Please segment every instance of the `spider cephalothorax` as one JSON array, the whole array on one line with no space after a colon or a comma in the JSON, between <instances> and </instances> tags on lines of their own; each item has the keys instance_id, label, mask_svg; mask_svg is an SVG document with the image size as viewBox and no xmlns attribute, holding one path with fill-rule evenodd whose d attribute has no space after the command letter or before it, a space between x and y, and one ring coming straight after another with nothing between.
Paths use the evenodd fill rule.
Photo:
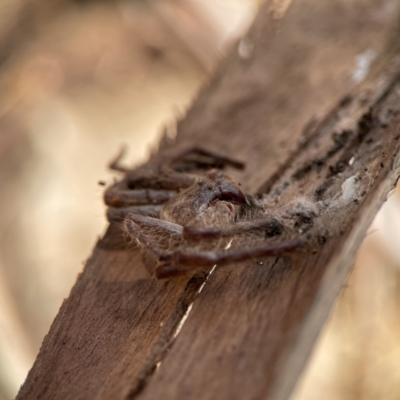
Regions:
<instances>
[{"instance_id":1,"label":"spider cephalothorax","mask_svg":"<svg viewBox=\"0 0 400 400\"><path fill-rule=\"evenodd\" d=\"M227 176L213 170L208 173L206 177L200 177L195 180L192 185L178 193L167 202L161 210L160 215L160 219L176 223L184 226L199 218L201 219L208 210L213 208L217 208L221 211L225 209L224 214L232 214L232 223L235 215L235 205L242 206L246 206L248 202L245 196L238 187L231 183Z\"/></svg>"},{"instance_id":2,"label":"spider cephalothorax","mask_svg":"<svg viewBox=\"0 0 400 400\"><path fill-rule=\"evenodd\" d=\"M223 168L228 165L238 168L244 167L242 163L198 148L194 148L173 159L169 165L164 164L145 168L133 175L128 172L124 180L108 189L105 195L105 201L109 205L108 216L109 220L123 220L123 226L128 235L139 244L156 264L156 278L166 278L183 274L196 269L209 268L217 264L224 265L252 258L256 258L290 252L301 247L302 242L298 240L289 240L278 242L265 242L265 239L281 235L284 229L280 220L265 211L252 196L244 194L234 181L215 167ZM243 241L237 240L241 247L235 245L227 249L233 238L242 237L249 234L258 236L257 245L248 246ZM207 171L203 174L196 174L196 170Z\"/></svg>"}]
</instances>

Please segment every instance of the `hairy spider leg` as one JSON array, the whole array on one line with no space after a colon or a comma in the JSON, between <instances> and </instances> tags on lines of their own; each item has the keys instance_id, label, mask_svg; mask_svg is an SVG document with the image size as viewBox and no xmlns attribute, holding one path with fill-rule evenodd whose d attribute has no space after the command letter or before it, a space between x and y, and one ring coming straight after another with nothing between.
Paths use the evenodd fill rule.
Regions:
<instances>
[{"instance_id":1,"label":"hairy spider leg","mask_svg":"<svg viewBox=\"0 0 400 400\"><path fill-rule=\"evenodd\" d=\"M104 195L104 201L109 207L107 211L107 219L111 222L116 221L120 221L130 212L143 215L157 217L159 214L163 204L176 195L180 189L186 188L195 182L196 177L185 174L174 173L174 174L166 176L159 175L155 176L139 177L125 181L120 182L107 189ZM126 188L129 183L140 186L144 186L147 188L131 189ZM161 185L162 189L154 189L154 187Z\"/></svg>"},{"instance_id":2,"label":"hairy spider leg","mask_svg":"<svg viewBox=\"0 0 400 400\"><path fill-rule=\"evenodd\" d=\"M107 190L104 196L105 203L109 206L116 207L121 207L141 205L163 204L178 193L174 190L162 190L144 189L124 190L115 186Z\"/></svg>"},{"instance_id":3,"label":"hairy spider leg","mask_svg":"<svg viewBox=\"0 0 400 400\"><path fill-rule=\"evenodd\" d=\"M125 219L124 221L124 225L125 229L131 237L135 238L138 243L149 251L158 258L160 258L163 254L162 250L157 248L145 235L143 235L138 225L130 219Z\"/></svg>"},{"instance_id":4,"label":"hairy spider leg","mask_svg":"<svg viewBox=\"0 0 400 400\"><path fill-rule=\"evenodd\" d=\"M177 172L165 166L161 167L150 173L146 171L137 170L130 171L121 183L124 187L119 189L128 190L148 189L163 190L168 190L177 191L189 187L195 182L198 177L196 176L185 173Z\"/></svg>"},{"instance_id":5,"label":"hairy spider leg","mask_svg":"<svg viewBox=\"0 0 400 400\"><path fill-rule=\"evenodd\" d=\"M171 254L160 254L160 260L164 263L156 268L156 278L161 279L182 275L190 271L202 268L217 266L224 266L236 262L270 256L275 256L284 253L290 253L303 247L304 243L298 240L289 241L267 245L248 248L229 249L215 252L211 251L185 252L177 251Z\"/></svg>"},{"instance_id":6,"label":"hairy spider leg","mask_svg":"<svg viewBox=\"0 0 400 400\"><path fill-rule=\"evenodd\" d=\"M220 169L226 166L230 166L237 169L241 170L245 168L245 164L243 162L209 151L198 146L194 146L190 148L183 151L171 160L171 165L172 165L181 161L186 162L191 162L201 168L218 168ZM196 160L194 156L200 156L200 158ZM192 156L192 159L189 157Z\"/></svg>"},{"instance_id":7,"label":"hairy spider leg","mask_svg":"<svg viewBox=\"0 0 400 400\"><path fill-rule=\"evenodd\" d=\"M107 217L110 222L116 221L120 221L130 212L155 217L159 215L162 205L177 194L179 190L184 189L191 185L196 181L197 177L187 174L173 173L166 175L152 175L131 177L127 177L122 181L108 188L104 194L104 201L109 207L107 213ZM129 185L138 188L129 189Z\"/></svg>"},{"instance_id":8,"label":"hairy spider leg","mask_svg":"<svg viewBox=\"0 0 400 400\"><path fill-rule=\"evenodd\" d=\"M160 205L145 205L126 207L122 207L118 208L110 207L107 210L107 218L109 222L120 222L125 219L125 218L129 213L142 216L149 217L158 217L163 206L162 204Z\"/></svg>"},{"instance_id":9,"label":"hairy spider leg","mask_svg":"<svg viewBox=\"0 0 400 400\"><path fill-rule=\"evenodd\" d=\"M244 169L245 165L243 162L209 151L198 146L194 146L181 152L181 153L171 159L170 163L171 165L175 162L183 161L193 155L203 157L203 159L198 160L201 165L205 164L209 168L214 168L218 166L222 168L228 165L240 170ZM108 166L110 169L114 170L127 173L130 169L121 165L121 161L126 153L127 148L126 146L122 146L116 157L112 159ZM212 160L205 160L204 157L211 159ZM185 160L188 161L196 161L194 160Z\"/></svg>"},{"instance_id":10,"label":"hairy spider leg","mask_svg":"<svg viewBox=\"0 0 400 400\"><path fill-rule=\"evenodd\" d=\"M141 226L146 226L146 228L155 228L160 231L162 231L170 236L174 235L181 238L183 227L177 224L155 218L132 214L128 214L124 221L124 226L127 233L138 241L140 245L141 245L149 251L159 259L167 257L167 253L160 249L142 233Z\"/></svg>"},{"instance_id":11,"label":"hairy spider leg","mask_svg":"<svg viewBox=\"0 0 400 400\"><path fill-rule=\"evenodd\" d=\"M177 172L172 169L165 174L165 167L159 166L158 172L149 174L143 171L144 175L140 175L140 167L138 171L132 171L125 167L121 166L120 162L126 151L125 145L110 163L108 168L127 173L123 181L108 188L104 195L104 201L109 207L107 213L107 217L110 222L123 220L126 214L130 212L148 216L158 216L161 209L160 205L164 204L181 190L186 188L193 184L197 178L195 176L184 173ZM173 167L172 163L181 161L191 163L200 168L207 166L207 168L214 167L223 168L226 164L235 168L244 169L244 164L239 161L214 153L210 152L199 147L193 147L184 151L164 165ZM188 159L191 155L200 156L200 159Z\"/></svg>"},{"instance_id":12,"label":"hairy spider leg","mask_svg":"<svg viewBox=\"0 0 400 400\"><path fill-rule=\"evenodd\" d=\"M125 155L127 150L127 146L125 145L123 145L115 158L111 160L111 161L108 166L109 169L115 170L121 172L128 172L129 170L130 169L121 165L121 160L124 156Z\"/></svg>"},{"instance_id":13,"label":"hairy spider leg","mask_svg":"<svg viewBox=\"0 0 400 400\"><path fill-rule=\"evenodd\" d=\"M266 236L270 237L280 235L283 231L283 225L276 217L270 216L264 216L255 220L238 222L228 225L216 227L197 227L187 226L183 228L183 238L192 240L197 239L206 238L229 237L248 232L253 232L259 230L265 230Z\"/></svg>"},{"instance_id":14,"label":"hairy spider leg","mask_svg":"<svg viewBox=\"0 0 400 400\"><path fill-rule=\"evenodd\" d=\"M148 229L154 228L161 231L165 234L182 236L183 227L181 225L171 222L155 218L139 215L131 214L126 215L126 219L133 222L141 227L145 227Z\"/></svg>"}]
</instances>

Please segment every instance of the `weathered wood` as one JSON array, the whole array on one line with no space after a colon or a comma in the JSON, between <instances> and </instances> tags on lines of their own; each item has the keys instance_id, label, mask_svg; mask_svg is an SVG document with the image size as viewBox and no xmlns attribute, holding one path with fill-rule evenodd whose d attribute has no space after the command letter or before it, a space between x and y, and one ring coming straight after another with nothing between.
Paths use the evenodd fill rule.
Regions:
<instances>
[{"instance_id":1,"label":"weathered wood","mask_svg":"<svg viewBox=\"0 0 400 400\"><path fill-rule=\"evenodd\" d=\"M271 11L271 2L267 2L243 44L247 52L232 53L209 86L202 92L184 120L179 123L176 143L161 145L161 153L194 142L248 161L248 167L244 173L235 173L247 191L254 192L258 189L275 205L286 204L301 194L311 200L322 210L313 227L315 253L265 260L262 265L252 262L214 270L200 293L204 280L184 278L161 282L149 277L138 257L137 251L126 244L117 225L111 227L99 243L44 340L40 353L17 399L51 398L70 399L104 398L177 399L283 399L288 398L334 301L351 269L352 259L372 218L400 173L399 146L399 81L395 53L397 44L394 36L400 3L393 0L316 1L295 0L281 20ZM378 59L367 81L357 87L351 81L357 55L370 48L377 52ZM179 335L174 337L191 302L194 306Z\"/></svg>"}]
</instances>

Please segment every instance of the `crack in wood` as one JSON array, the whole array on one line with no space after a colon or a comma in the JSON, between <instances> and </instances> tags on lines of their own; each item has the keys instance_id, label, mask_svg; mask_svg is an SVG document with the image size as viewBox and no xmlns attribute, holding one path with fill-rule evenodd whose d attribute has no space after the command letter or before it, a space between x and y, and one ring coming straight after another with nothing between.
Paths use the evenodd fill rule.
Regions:
<instances>
[{"instance_id":1,"label":"crack in wood","mask_svg":"<svg viewBox=\"0 0 400 400\"><path fill-rule=\"evenodd\" d=\"M274 186L282 176L286 170L287 170L292 166L294 161L315 139L315 138L321 134L321 130L335 124L339 117L340 112L350 106L353 100L350 95L346 95L339 101L337 105L327 116L310 128L308 123L304 130L303 137L299 144L295 148L295 149L286 160L267 181L260 186L257 191L257 196L259 197L269 194Z\"/></svg>"},{"instance_id":2,"label":"crack in wood","mask_svg":"<svg viewBox=\"0 0 400 400\"><path fill-rule=\"evenodd\" d=\"M157 340L153 345L148 356L145 361L141 370L137 376L132 386L127 394L124 398L131 400L136 399L145 389L154 374L161 366L164 359L173 345L188 317L195 301L197 297L203 290L210 276L217 266L214 266L211 270L206 272L202 271L198 273L190 279L182 295L160 333Z\"/></svg>"}]
</instances>

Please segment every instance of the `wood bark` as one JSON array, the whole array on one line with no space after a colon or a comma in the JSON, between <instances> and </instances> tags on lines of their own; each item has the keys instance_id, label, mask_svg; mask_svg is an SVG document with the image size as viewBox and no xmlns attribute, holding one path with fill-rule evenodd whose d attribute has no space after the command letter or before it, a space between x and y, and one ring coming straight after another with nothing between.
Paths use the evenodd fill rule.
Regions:
<instances>
[{"instance_id":1,"label":"wood bark","mask_svg":"<svg viewBox=\"0 0 400 400\"><path fill-rule=\"evenodd\" d=\"M112 226L98 243L44 341L37 359L18 395L17 399L281 399L289 397L335 300L351 270L354 256L373 217L396 182L400 172L400 63L398 55L398 27L399 1L365 0L343 1L294 0L284 13L277 13L276 2L266 2L249 33L233 51L178 125L176 141L164 139L155 158L184 146L195 144L247 161L246 171L234 173L246 191L263 195L275 207L296 202L300 196L318 205L321 214L310 231L312 250L300 254L263 260L262 264L251 261L215 270L207 280L182 278L159 282L148 275L135 248L126 246L118 226ZM359 85L354 83L357 57L368 50L377 56L368 75Z\"/></svg>"}]
</instances>

